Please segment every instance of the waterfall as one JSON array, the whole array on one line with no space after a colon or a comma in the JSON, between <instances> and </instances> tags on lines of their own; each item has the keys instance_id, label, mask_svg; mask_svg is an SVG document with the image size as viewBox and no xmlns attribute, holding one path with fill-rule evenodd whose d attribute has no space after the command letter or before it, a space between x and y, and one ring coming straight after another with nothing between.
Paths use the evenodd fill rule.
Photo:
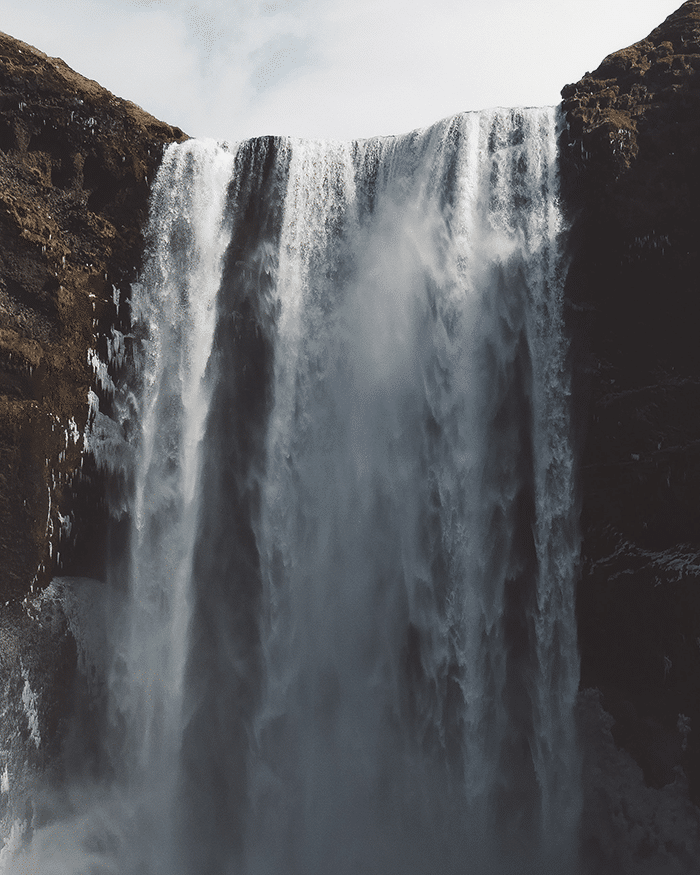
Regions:
<instances>
[{"instance_id":1,"label":"waterfall","mask_svg":"<svg viewBox=\"0 0 700 875\"><path fill-rule=\"evenodd\" d=\"M172 847L170 804L177 790L177 761L183 728L184 684L191 606L191 579L200 503L201 446L212 388L206 374L216 323L216 300L223 257L228 241L223 211L233 161L227 153L192 142L167 153L152 193L152 215L148 234L154 249L141 282L133 291L132 308L134 323L145 332L141 362L140 431L132 513L128 601L110 680L114 724L122 727L114 755L139 799L140 816L148 821L148 871L178 871L164 849Z\"/></svg>"},{"instance_id":2,"label":"waterfall","mask_svg":"<svg viewBox=\"0 0 700 875\"><path fill-rule=\"evenodd\" d=\"M464 113L407 136L343 143L260 138L229 149L193 141L168 148L153 190L147 266L131 297L141 386L133 407L135 456L126 606L113 631L107 747L113 775L97 806L110 824L110 841L78 839L50 872L168 875L394 875L576 872L579 783L573 708L578 679L573 583L577 546L562 310L565 230L558 202L557 141L561 119L555 108Z\"/></svg>"}]
</instances>

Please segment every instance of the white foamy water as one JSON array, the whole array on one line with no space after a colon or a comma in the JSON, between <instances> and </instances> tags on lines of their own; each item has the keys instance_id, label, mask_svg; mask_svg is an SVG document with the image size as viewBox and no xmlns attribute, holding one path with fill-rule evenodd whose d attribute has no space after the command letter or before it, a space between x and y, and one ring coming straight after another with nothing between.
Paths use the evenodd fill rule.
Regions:
<instances>
[{"instance_id":1,"label":"white foamy water","mask_svg":"<svg viewBox=\"0 0 700 875\"><path fill-rule=\"evenodd\" d=\"M101 786L73 803L74 820L63 819L60 864L54 825L39 831L10 871L23 872L42 859L42 872L205 875L393 875L576 871L579 780L572 711L578 680L573 581L577 551L562 314L564 230L558 204L557 111L547 108L463 114L411 135L346 144L263 139L242 144L235 153L191 142L168 150L153 192L148 266L133 296L140 365L128 592L110 634L109 723L101 740L110 762Z\"/></svg>"}]
</instances>

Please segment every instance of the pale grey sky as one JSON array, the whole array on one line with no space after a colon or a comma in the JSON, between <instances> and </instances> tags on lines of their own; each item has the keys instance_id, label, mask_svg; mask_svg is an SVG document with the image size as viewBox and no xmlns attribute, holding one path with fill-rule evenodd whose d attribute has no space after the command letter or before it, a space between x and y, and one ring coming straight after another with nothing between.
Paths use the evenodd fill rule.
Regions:
<instances>
[{"instance_id":1,"label":"pale grey sky","mask_svg":"<svg viewBox=\"0 0 700 875\"><path fill-rule=\"evenodd\" d=\"M147 0L0 0L0 29L66 61L74 69L192 135L233 141L267 133L338 139L407 132L457 112L497 106L557 104L561 87L595 68L605 55L641 39L682 4L677 0L493 0Z\"/></svg>"}]
</instances>

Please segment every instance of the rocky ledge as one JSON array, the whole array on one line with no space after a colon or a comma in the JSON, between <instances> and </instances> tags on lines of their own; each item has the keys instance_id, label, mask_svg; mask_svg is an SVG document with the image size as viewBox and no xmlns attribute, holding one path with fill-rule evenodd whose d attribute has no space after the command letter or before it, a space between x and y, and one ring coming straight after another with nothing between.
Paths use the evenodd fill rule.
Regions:
<instances>
[{"instance_id":1,"label":"rocky ledge","mask_svg":"<svg viewBox=\"0 0 700 875\"><path fill-rule=\"evenodd\" d=\"M660 788L676 780L680 766L689 778L692 799L700 800L700 341L700 17L700 0L689 0L645 39L604 59L599 68L561 91L569 129L563 145L565 193L572 212L574 249L567 287L568 313L576 370L577 415L582 457L580 488L583 547L577 598L583 688L599 688L604 708L613 715L612 737L635 756L649 786Z\"/></svg>"}]
</instances>

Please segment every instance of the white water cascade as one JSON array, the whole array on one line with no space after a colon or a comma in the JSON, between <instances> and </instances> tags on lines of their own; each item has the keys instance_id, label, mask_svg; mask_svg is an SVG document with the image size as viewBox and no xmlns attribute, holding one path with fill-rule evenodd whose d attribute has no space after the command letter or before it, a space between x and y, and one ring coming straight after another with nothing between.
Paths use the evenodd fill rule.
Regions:
<instances>
[{"instance_id":1,"label":"white water cascade","mask_svg":"<svg viewBox=\"0 0 700 875\"><path fill-rule=\"evenodd\" d=\"M129 562L129 593L121 621L113 623L108 725L102 740L111 768L83 811L62 825L73 837L59 854L56 827L41 829L13 863L12 872L143 875L495 875L510 873L575 873L580 796L573 708L578 679L573 583L577 549L562 312L565 234L558 204L556 109L464 113L410 135L342 144L265 138L232 149L193 142L169 147L153 191L148 268L133 293L134 332L142 338Z\"/></svg>"}]
</instances>

